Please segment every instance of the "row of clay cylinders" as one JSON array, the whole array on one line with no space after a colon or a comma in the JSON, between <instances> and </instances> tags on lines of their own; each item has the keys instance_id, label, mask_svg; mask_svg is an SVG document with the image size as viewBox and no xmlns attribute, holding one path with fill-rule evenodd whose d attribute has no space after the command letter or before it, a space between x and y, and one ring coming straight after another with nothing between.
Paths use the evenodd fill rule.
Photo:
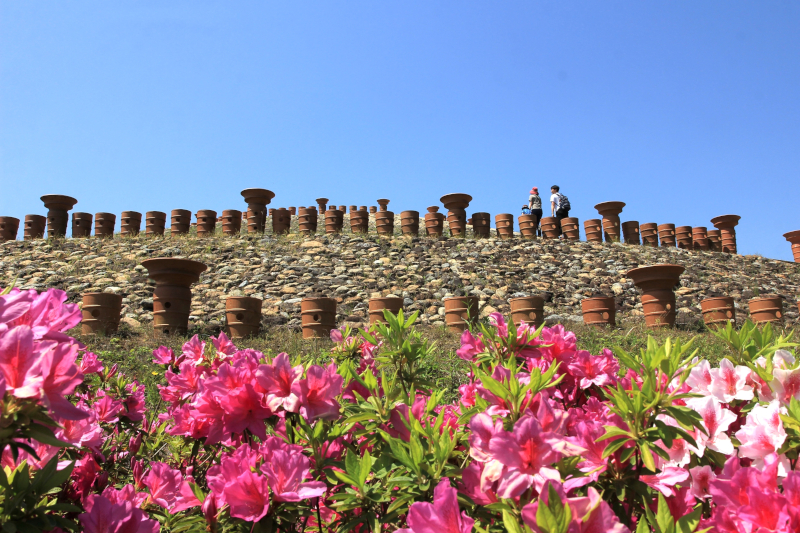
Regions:
<instances>
[{"instance_id":1,"label":"row of clay cylinders","mask_svg":"<svg viewBox=\"0 0 800 533\"><path fill-rule=\"evenodd\" d=\"M451 236L466 236L467 215L466 210L472 200L472 196L462 193L454 193L443 196L440 200L444 206L448 210L447 219Z\"/></svg>"},{"instance_id":2,"label":"row of clay cylinders","mask_svg":"<svg viewBox=\"0 0 800 533\"><path fill-rule=\"evenodd\" d=\"M303 338L329 338L331 330L336 328L336 319L337 303L335 299L323 297L301 299L301 322ZM384 314L385 310L397 315L403 308L403 298L397 297L380 297L369 299L369 321L371 325L377 323L387 323Z\"/></svg>"},{"instance_id":3,"label":"row of clay cylinders","mask_svg":"<svg viewBox=\"0 0 800 533\"><path fill-rule=\"evenodd\" d=\"M109 213L96 213L94 217L95 236L101 238L111 238L114 234L116 219L116 215ZM75 238L89 237L91 234L93 217L90 213L74 212L72 215L72 237Z\"/></svg>"},{"instance_id":4,"label":"row of clay cylinders","mask_svg":"<svg viewBox=\"0 0 800 533\"><path fill-rule=\"evenodd\" d=\"M790 242L795 263L796 262L800 262L800 230L796 230L787 233L783 235L786 240Z\"/></svg>"},{"instance_id":5,"label":"row of clay cylinders","mask_svg":"<svg viewBox=\"0 0 800 533\"><path fill-rule=\"evenodd\" d=\"M424 218L425 223L426 235L430 237L441 237L443 234L445 215L438 212L439 208L438 206L431 206L427 208L427 212Z\"/></svg>"},{"instance_id":6,"label":"row of clay cylinders","mask_svg":"<svg viewBox=\"0 0 800 533\"><path fill-rule=\"evenodd\" d=\"M730 297L710 297L701 301L701 310L705 324L710 327L723 327L730 322L735 323L736 313L734 299ZM757 324L770 323L779 324L783 323L783 297L776 295L766 295L748 300L748 306L751 320Z\"/></svg>"},{"instance_id":7,"label":"row of clay cylinders","mask_svg":"<svg viewBox=\"0 0 800 533\"><path fill-rule=\"evenodd\" d=\"M461 332L467 329L470 325L474 325L479 317L479 298L474 296L460 296L444 298L445 322L450 331ZM509 300L512 321L517 328L523 322L538 328L544 321L544 298L536 296L514 298Z\"/></svg>"},{"instance_id":8,"label":"row of clay cylinders","mask_svg":"<svg viewBox=\"0 0 800 533\"><path fill-rule=\"evenodd\" d=\"M394 213L388 210L389 199L378 199L379 208L375 215L376 232L380 235L392 236L394 232Z\"/></svg>"}]
</instances>

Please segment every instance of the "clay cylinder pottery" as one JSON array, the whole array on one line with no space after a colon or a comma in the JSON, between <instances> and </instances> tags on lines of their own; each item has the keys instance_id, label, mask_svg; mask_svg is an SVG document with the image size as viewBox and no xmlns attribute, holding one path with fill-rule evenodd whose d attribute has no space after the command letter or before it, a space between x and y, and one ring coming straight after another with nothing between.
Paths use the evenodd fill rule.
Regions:
<instances>
[{"instance_id":1,"label":"clay cylinder pottery","mask_svg":"<svg viewBox=\"0 0 800 533\"><path fill-rule=\"evenodd\" d=\"M173 236L177 235L188 234L192 225L191 220L191 213L189 210L179 209L171 210L171 219L170 232Z\"/></svg>"},{"instance_id":2,"label":"clay cylinder pottery","mask_svg":"<svg viewBox=\"0 0 800 533\"><path fill-rule=\"evenodd\" d=\"M72 212L72 232L71 234L73 238L79 238L90 237L92 229L93 215L89 213L79 212Z\"/></svg>"},{"instance_id":3,"label":"clay cylinder pottery","mask_svg":"<svg viewBox=\"0 0 800 533\"><path fill-rule=\"evenodd\" d=\"M370 214L374 214L376 213L378 209L377 206L369 206L369 212Z\"/></svg>"},{"instance_id":4,"label":"clay cylinder pottery","mask_svg":"<svg viewBox=\"0 0 800 533\"><path fill-rule=\"evenodd\" d=\"M187 333L192 299L191 285L198 281L201 273L207 269L206 265L200 262L185 259L163 258L156 258L143 261L141 265L148 270L149 277L156 282L156 286L153 297L153 327L156 335L183 335Z\"/></svg>"},{"instance_id":5,"label":"clay cylinder pottery","mask_svg":"<svg viewBox=\"0 0 800 533\"><path fill-rule=\"evenodd\" d=\"M359 206L359 211L366 211L369 215L369 211L367 206Z\"/></svg>"},{"instance_id":6,"label":"clay cylinder pottery","mask_svg":"<svg viewBox=\"0 0 800 533\"><path fill-rule=\"evenodd\" d=\"M485 212L479 212L473 214L471 218L467 222L472 221L471 223L474 237L490 237L491 233L491 217L489 213Z\"/></svg>"},{"instance_id":7,"label":"clay cylinder pottery","mask_svg":"<svg viewBox=\"0 0 800 533\"><path fill-rule=\"evenodd\" d=\"M350 225L352 233L368 233L369 227L369 215L368 211L364 210L356 210L350 212Z\"/></svg>"},{"instance_id":8,"label":"clay cylinder pottery","mask_svg":"<svg viewBox=\"0 0 800 533\"><path fill-rule=\"evenodd\" d=\"M781 324L783 321L783 301L782 297L775 295L764 295L766 296L754 298L748 301L748 305L752 321L757 324L771 322L769 323Z\"/></svg>"},{"instance_id":9,"label":"clay cylinder pottery","mask_svg":"<svg viewBox=\"0 0 800 533\"><path fill-rule=\"evenodd\" d=\"M544 321L544 298L537 296L512 298L509 302L511 310L511 319L516 328L523 322L536 328L542 325Z\"/></svg>"},{"instance_id":10,"label":"clay cylinder pottery","mask_svg":"<svg viewBox=\"0 0 800 533\"><path fill-rule=\"evenodd\" d=\"M560 221L561 230L564 235L566 239L574 241L580 241L579 219L575 217L566 217Z\"/></svg>"},{"instance_id":11,"label":"clay cylinder pottery","mask_svg":"<svg viewBox=\"0 0 800 533\"><path fill-rule=\"evenodd\" d=\"M146 212L145 218L146 222L146 235L150 236L153 235L164 235L166 219L166 213L156 211Z\"/></svg>"},{"instance_id":12,"label":"clay cylinder pottery","mask_svg":"<svg viewBox=\"0 0 800 533\"><path fill-rule=\"evenodd\" d=\"M298 209L298 225L300 233L304 235L308 235L315 234L317 230L317 225L318 221L316 209L315 207L310 207L304 208L302 207Z\"/></svg>"},{"instance_id":13,"label":"clay cylinder pottery","mask_svg":"<svg viewBox=\"0 0 800 533\"><path fill-rule=\"evenodd\" d=\"M16 240L20 221L18 218L7 216L0 217L0 242L11 241Z\"/></svg>"},{"instance_id":14,"label":"clay cylinder pottery","mask_svg":"<svg viewBox=\"0 0 800 533\"><path fill-rule=\"evenodd\" d=\"M45 232L47 218L40 215L26 215L24 221L24 240L30 240L43 237Z\"/></svg>"},{"instance_id":15,"label":"clay cylinder pottery","mask_svg":"<svg viewBox=\"0 0 800 533\"><path fill-rule=\"evenodd\" d=\"M390 203L390 199L378 199L377 202L379 205L379 212L382 211L387 211L388 209L388 204Z\"/></svg>"},{"instance_id":16,"label":"clay cylinder pottery","mask_svg":"<svg viewBox=\"0 0 800 533\"><path fill-rule=\"evenodd\" d=\"M122 295L110 293L86 293L82 295L82 303L81 310L82 314L81 329L81 335L100 334L112 334L118 331L121 315L122 299Z\"/></svg>"},{"instance_id":17,"label":"clay cylinder pottery","mask_svg":"<svg viewBox=\"0 0 800 533\"><path fill-rule=\"evenodd\" d=\"M459 296L444 299L445 315L445 321L447 326L451 331L462 332L467 329L470 324L474 324L479 316L479 298L472 296Z\"/></svg>"},{"instance_id":18,"label":"clay cylinder pottery","mask_svg":"<svg viewBox=\"0 0 800 533\"><path fill-rule=\"evenodd\" d=\"M380 323L387 323L384 316L383 311L387 310L396 315L403 309L403 298L399 297L380 297L378 298L371 298L369 301L369 324Z\"/></svg>"},{"instance_id":19,"label":"clay cylinder pottery","mask_svg":"<svg viewBox=\"0 0 800 533\"><path fill-rule=\"evenodd\" d=\"M217 215L216 211L210 210L199 210L196 214L196 221L197 237L209 237L214 235L216 230Z\"/></svg>"},{"instance_id":20,"label":"clay cylinder pottery","mask_svg":"<svg viewBox=\"0 0 800 533\"><path fill-rule=\"evenodd\" d=\"M599 219L591 219L584 222L584 229L586 237L587 242L599 243L603 243L603 236L602 221Z\"/></svg>"},{"instance_id":21,"label":"clay cylinder pottery","mask_svg":"<svg viewBox=\"0 0 800 533\"><path fill-rule=\"evenodd\" d=\"M247 214L247 227L248 233L263 233L265 229L267 213L267 206L276 195L270 190L255 188L241 190L241 194L248 205Z\"/></svg>"},{"instance_id":22,"label":"clay cylinder pottery","mask_svg":"<svg viewBox=\"0 0 800 533\"><path fill-rule=\"evenodd\" d=\"M659 247L658 226L656 223L646 223L640 225L640 234L643 246Z\"/></svg>"},{"instance_id":23,"label":"clay cylinder pottery","mask_svg":"<svg viewBox=\"0 0 800 533\"><path fill-rule=\"evenodd\" d=\"M359 208L355 205L350 205L349 207L349 211L352 215L352 213L357 211L358 209Z\"/></svg>"},{"instance_id":24,"label":"clay cylinder pottery","mask_svg":"<svg viewBox=\"0 0 800 533\"><path fill-rule=\"evenodd\" d=\"M235 236L240 234L242 221L242 212L238 210L224 210L221 217L222 231L225 236Z\"/></svg>"},{"instance_id":25,"label":"clay cylinder pottery","mask_svg":"<svg viewBox=\"0 0 800 533\"><path fill-rule=\"evenodd\" d=\"M447 219L449 224L450 232L452 236L466 236L466 219L467 221L466 209L472 200L472 196L461 193L452 193L447 195L442 196L440 200L448 211Z\"/></svg>"},{"instance_id":26,"label":"clay cylinder pottery","mask_svg":"<svg viewBox=\"0 0 800 533\"><path fill-rule=\"evenodd\" d=\"M342 225L343 219L339 215L341 212L335 209L328 209L325 213L325 230L327 234L331 234L340 233L342 230Z\"/></svg>"},{"instance_id":27,"label":"clay cylinder pottery","mask_svg":"<svg viewBox=\"0 0 800 533\"><path fill-rule=\"evenodd\" d=\"M379 235L390 236L394 233L394 212L380 210L375 215L376 230Z\"/></svg>"},{"instance_id":28,"label":"clay cylinder pottery","mask_svg":"<svg viewBox=\"0 0 800 533\"><path fill-rule=\"evenodd\" d=\"M675 234L676 244L678 248L690 250L693 249L692 226L679 226L675 228Z\"/></svg>"},{"instance_id":29,"label":"clay cylinder pottery","mask_svg":"<svg viewBox=\"0 0 800 533\"><path fill-rule=\"evenodd\" d=\"M605 235L606 242L620 242L620 220L619 215L626 204L618 201L602 202L594 206L595 208L602 217L602 224Z\"/></svg>"},{"instance_id":30,"label":"clay cylinder pottery","mask_svg":"<svg viewBox=\"0 0 800 533\"><path fill-rule=\"evenodd\" d=\"M68 212L72 209L77 202L77 200L71 197L63 195L46 195L41 197L41 200L48 209L47 220L47 231L48 237L65 237L69 219Z\"/></svg>"},{"instance_id":31,"label":"clay cylinder pottery","mask_svg":"<svg viewBox=\"0 0 800 533\"><path fill-rule=\"evenodd\" d=\"M419 211L409 210L401 212L400 217L401 231L402 235L411 236L418 236L419 232Z\"/></svg>"},{"instance_id":32,"label":"clay cylinder pottery","mask_svg":"<svg viewBox=\"0 0 800 533\"><path fill-rule=\"evenodd\" d=\"M608 297L603 296L599 297L594 297L581 300L581 304L583 319L585 324L599 329L604 327L616 325L616 307L614 297Z\"/></svg>"},{"instance_id":33,"label":"clay cylinder pottery","mask_svg":"<svg viewBox=\"0 0 800 533\"><path fill-rule=\"evenodd\" d=\"M640 229L638 221L626 221L621 224L622 231L625 244L634 245L641 245L640 236Z\"/></svg>"},{"instance_id":34,"label":"clay cylinder pottery","mask_svg":"<svg viewBox=\"0 0 800 533\"><path fill-rule=\"evenodd\" d=\"M329 201L329 199L325 198L319 198L315 200L318 205L318 212L324 214L327 210L327 205Z\"/></svg>"},{"instance_id":35,"label":"clay cylinder pottery","mask_svg":"<svg viewBox=\"0 0 800 533\"><path fill-rule=\"evenodd\" d=\"M696 250L709 250L710 247L707 235L707 227L693 227L692 232L693 248Z\"/></svg>"},{"instance_id":36,"label":"clay cylinder pottery","mask_svg":"<svg viewBox=\"0 0 800 533\"><path fill-rule=\"evenodd\" d=\"M792 251L795 262L800 262L800 230L796 230L787 233L783 235L786 240L791 244Z\"/></svg>"},{"instance_id":37,"label":"clay cylinder pottery","mask_svg":"<svg viewBox=\"0 0 800 533\"><path fill-rule=\"evenodd\" d=\"M736 254L737 250L735 227L738 223L741 217L738 215L723 215L711 219L712 224L721 232L722 252Z\"/></svg>"},{"instance_id":38,"label":"clay cylinder pottery","mask_svg":"<svg viewBox=\"0 0 800 533\"><path fill-rule=\"evenodd\" d=\"M721 234L720 230L708 230L707 235L709 247L710 250L716 252L721 252L722 250Z\"/></svg>"},{"instance_id":39,"label":"clay cylinder pottery","mask_svg":"<svg viewBox=\"0 0 800 533\"><path fill-rule=\"evenodd\" d=\"M267 212L267 216L272 217L274 214L275 209L273 208L269 208Z\"/></svg>"},{"instance_id":40,"label":"clay cylinder pottery","mask_svg":"<svg viewBox=\"0 0 800 533\"><path fill-rule=\"evenodd\" d=\"M134 211L123 211L121 214L121 235L126 236L132 236L140 234L142 214Z\"/></svg>"},{"instance_id":41,"label":"clay cylinder pottery","mask_svg":"<svg viewBox=\"0 0 800 533\"><path fill-rule=\"evenodd\" d=\"M278 235L289 233L291 221L291 216L289 210L285 208L279 208L274 210L272 217L272 226L273 234Z\"/></svg>"},{"instance_id":42,"label":"clay cylinder pottery","mask_svg":"<svg viewBox=\"0 0 800 533\"><path fill-rule=\"evenodd\" d=\"M296 207L289 207L288 210L290 214L290 216L296 216L297 212L297 211Z\"/></svg>"},{"instance_id":43,"label":"clay cylinder pottery","mask_svg":"<svg viewBox=\"0 0 800 533\"><path fill-rule=\"evenodd\" d=\"M116 219L116 215L111 213L104 213L96 213L94 218L95 222L95 237L102 238L113 238Z\"/></svg>"},{"instance_id":44,"label":"clay cylinder pottery","mask_svg":"<svg viewBox=\"0 0 800 533\"><path fill-rule=\"evenodd\" d=\"M557 239L559 235L559 220L555 217L543 217L541 220L541 227L543 238L548 239Z\"/></svg>"},{"instance_id":45,"label":"clay cylinder pottery","mask_svg":"<svg viewBox=\"0 0 800 533\"><path fill-rule=\"evenodd\" d=\"M303 338L328 338L330 335L330 331L336 327L336 301L331 298L304 298L301 302L301 317Z\"/></svg>"},{"instance_id":46,"label":"clay cylinder pottery","mask_svg":"<svg viewBox=\"0 0 800 533\"><path fill-rule=\"evenodd\" d=\"M258 298L248 297L237 297L231 296L225 301L226 317L229 336L233 339L238 339L248 337L253 335L257 335L260 329L262 310L262 300Z\"/></svg>"},{"instance_id":47,"label":"clay cylinder pottery","mask_svg":"<svg viewBox=\"0 0 800 533\"><path fill-rule=\"evenodd\" d=\"M518 222L521 234L523 238L528 239L536 239L536 227L537 217L534 215L523 215L518 215Z\"/></svg>"},{"instance_id":48,"label":"clay cylinder pottery","mask_svg":"<svg viewBox=\"0 0 800 533\"><path fill-rule=\"evenodd\" d=\"M495 216L495 225L498 236L502 239L509 239L514 237L514 227L513 222L514 216L511 214L499 214Z\"/></svg>"},{"instance_id":49,"label":"clay cylinder pottery","mask_svg":"<svg viewBox=\"0 0 800 533\"><path fill-rule=\"evenodd\" d=\"M664 224L658 225L658 232L662 247L675 247L677 243L676 240L676 229L674 224L668 224Z\"/></svg>"},{"instance_id":50,"label":"clay cylinder pottery","mask_svg":"<svg viewBox=\"0 0 800 533\"><path fill-rule=\"evenodd\" d=\"M440 213L437 212L439 208L438 206L432 206L427 208L428 214L427 212L424 218L426 231L426 235L432 237L441 237L443 234L443 219Z\"/></svg>"},{"instance_id":51,"label":"clay cylinder pottery","mask_svg":"<svg viewBox=\"0 0 800 533\"><path fill-rule=\"evenodd\" d=\"M729 322L735 323L735 306L733 297L712 297L704 299L700 302L703 319L706 326L711 327L725 326Z\"/></svg>"},{"instance_id":52,"label":"clay cylinder pottery","mask_svg":"<svg viewBox=\"0 0 800 533\"><path fill-rule=\"evenodd\" d=\"M676 301L674 288L679 282L680 276L685 270L683 266L668 264L660 264L632 269L626 273L626 277L631 278L633 282L643 293L641 298L646 324L649 328L673 327L676 319Z\"/></svg>"}]
</instances>

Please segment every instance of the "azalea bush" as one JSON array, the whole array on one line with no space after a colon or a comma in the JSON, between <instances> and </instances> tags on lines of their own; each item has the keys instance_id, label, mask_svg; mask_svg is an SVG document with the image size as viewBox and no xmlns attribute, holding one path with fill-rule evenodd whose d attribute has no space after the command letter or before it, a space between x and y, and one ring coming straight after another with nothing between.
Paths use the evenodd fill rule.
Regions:
<instances>
[{"instance_id":1,"label":"azalea bush","mask_svg":"<svg viewBox=\"0 0 800 533\"><path fill-rule=\"evenodd\" d=\"M10 291L0 297L0 461L0 522L3 532L77 531L100 532L411 532L416 533L521 532L800 532L800 368L789 336L748 324L737 330L730 326L715 333L729 346L729 356L713 366L688 343L651 341L639 353L605 350L596 355L577 348L575 335L561 327L510 326L499 313L462 336L458 354L471 370L454 403L426 377L432 345L414 330L415 316L385 314L388 323L365 331L333 330L334 347L326 364L301 364L300 354L275 354L237 348L223 333L205 342L195 335L177 352L162 346L153 353L154 362L165 368L157 407L146 408L144 386L103 362L65 332L80 322L80 312L61 291Z\"/></svg>"}]
</instances>

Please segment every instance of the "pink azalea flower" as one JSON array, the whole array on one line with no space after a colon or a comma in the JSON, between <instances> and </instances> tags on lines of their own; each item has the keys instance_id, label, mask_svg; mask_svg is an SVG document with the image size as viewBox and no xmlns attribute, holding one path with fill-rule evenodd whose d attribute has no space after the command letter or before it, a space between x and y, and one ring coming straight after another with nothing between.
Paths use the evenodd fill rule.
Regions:
<instances>
[{"instance_id":1,"label":"pink azalea flower","mask_svg":"<svg viewBox=\"0 0 800 533\"><path fill-rule=\"evenodd\" d=\"M58 439L71 444L77 447L85 447L99 453L104 440L103 432L97 423L96 417L93 411L89 410L86 418L75 420L64 420L61 422L63 427L58 429L55 434Z\"/></svg>"},{"instance_id":2,"label":"pink azalea flower","mask_svg":"<svg viewBox=\"0 0 800 533\"><path fill-rule=\"evenodd\" d=\"M745 383L751 372L746 366L734 366L729 359L723 359L720 363L720 368L710 370L712 381L708 391L722 403L731 403L734 399L739 400L750 400L754 397L753 388Z\"/></svg>"},{"instance_id":3,"label":"pink azalea flower","mask_svg":"<svg viewBox=\"0 0 800 533\"><path fill-rule=\"evenodd\" d=\"M687 441L681 438L675 438L672 442L672 446L668 448L664 442L660 440L657 443L659 447L666 451L670 459L665 465L672 466L683 467L689 463L691 459L691 452L694 448L689 445ZM679 427L678 423L672 418L666 415L658 415L657 419L669 426L675 427ZM692 432L692 436L696 436ZM702 452L698 454L702 456Z\"/></svg>"},{"instance_id":4,"label":"pink azalea flower","mask_svg":"<svg viewBox=\"0 0 800 533\"><path fill-rule=\"evenodd\" d=\"M640 480L655 490L657 490L667 497L675 496L675 486L685 481L689 478L689 472L682 468L674 467L670 466L663 469L660 473L653 475L644 475L640 476Z\"/></svg>"},{"instance_id":5,"label":"pink azalea flower","mask_svg":"<svg viewBox=\"0 0 800 533\"><path fill-rule=\"evenodd\" d=\"M747 416L745 424L735 435L741 443L739 450L740 456L753 459L756 466L762 466L765 457L776 452L783 444L787 436L780 418L780 405L776 399L767 406L756 405Z\"/></svg>"},{"instance_id":6,"label":"pink azalea flower","mask_svg":"<svg viewBox=\"0 0 800 533\"><path fill-rule=\"evenodd\" d=\"M224 332L220 332L219 337L211 337L212 343L216 350L219 358L219 354L230 356L234 354L237 350L237 348L227 336Z\"/></svg>"},{"instance_id":7,"label":"pink azalea flower","mask_svg":"<svg viewBox=\"0 0 800 533\"><path fill-rule=\"evenodd\" d=\"M465 407L469 408L475 406L475 400L477 388L477 384L473 381L461 385L458 389L461 396L460 401Z\"/></svg>"},{"instance_id":8,"label":"pink azalea flower","mask_svg":"<svg viewBox=\"0 0 800 533\"><path fill-rule=\"evenodd\" d=\"M113 503L103 496L94 494L88 496L85 504L86 512L77 517L83 528L84 533L156 533L161 529L157 521L148 519L144 512L137 508L130 502Z\"/></svg>"},{"instance_id":9,"label":"pink azalea flower","mask_svg":"<svg viewBox=\"0 0 800 533\"><path fill-rule=\"evenodd\" d=\"M484 464L476 461L471 463L467 468L463 470L461 481L458 488L461 493L469 497L478 505L483 506L498 502L497 494L492 489L486 490L482 487L482 472L485 467Z\"/></svg>"},{"instance_id":10,"label":"pink azalea flower","mask_svg":"<svg viewBox=\"0 0 800 533\"><path fill-rule=\"evenodd\" d=\"M706 499L711 498L710 487L710 483L716 479L716 476L709 465L693 467L689 471L692 479L691 494L698 499Z\"/></svg>"},{"instance_id":11,"label":"pink azalea flower","mask_svg":"<svg viewBox=\"0 0 800 533\"><path fill-rule=\"evenodd\" d=\"M485 351L485 347L479 336L478 338L474 337L469 330L465 330L462 334L461 339L461 346L457 351L457 355L461 358L468 361L473 361L477 355Z\"/></svg>"},{"instance_id":12,"label":"pink azalea flower","mask_svg":"<svg viewBox=\"0 0 800 533\"><path fill-rule=\"evenodd\" d=\"M30 326L35 339L50 338L66 341L69 337L56 335L80 324L81 318L81 311L77 304L66 304L67 294L63 291L51 288L44 292L38 293L34 290L28 290L30 305L26 312L9 321L9 326ZM12 294L15 294L16 290L12 290Z\"/></svg>"},{"instance_id":13,"label":"pink azalea flower","mask_svg":"<svg viewBox=\"0 0 800 533\"><path fill-rule=\"evenodd\" d=\"M18 326L9 330L0 337L0 372L4 377L6 389L18 398L30 398L39 396L42 382L41 369L41 356L34 348L34 335L32 329L28 326Z\"/></svg>"},{"instance_id":14,"label":"pink azalea flower","mask_svg":"<svg viewBox=\"0 0 800 533\"><path fill-rule=\"evenodd\" d=\"M272 415L270 409L262 405L262 397L250 383L229 391L219 398L219 404L225 410L224 424L226 433L241 434L245 429L262 439L266 438L265 419Z\"/></svg>"},{"instance_id":15,"label":"pink azalea flower","mask_svg":"<svg viewBox=\"0 0 800 533\"><path fill-rule=\"evenodd\" d=\"M194 335L191 339L182 346L182 357L192 362L197 365L202 364L204 357L205 342L201 341L198 335Z\"/></svg>"},{"instance_id":16,"label":"pink azalea flower","mask_svg":"<svg viewBox=\"0 0 800 533\"><path fill-rule=\"evenodd\" d=\"M102 492L102 496L107 499L113 504L118 504L126 502L130 502L135 508L141 508L147 499L148 495L143 492L136 492L136 488L130 484L124 486L120 489L110 486L105 488Z\"/></svg>"},{"instance_id":17,"label":"pink azalea flower","mask_svg":"<svg viewBox=\"0 0 800 533\"><path fill-rule=\"evenodd\" d=\"M151 464L151 469L143 481L144 485L150 490L150 499L156 504L167 510L172 514L200 505L199 501L194 495L188 482L184 480L180 471L171 468L163 463L155 462Z\"/></svg>"},{"instance_id":18,"label":"pink azalea flower","mask_svg":"<svg viewBox=\"0 0 800 533\"><path fill-rule=\"evenodd\" d=\"M792 397L800 401L800 367L792 369L787 367L793 366L794 359L789 353L784 350L778 350L774 359L773 379L770 384L775 394L774 397L780 401L782 405L788 405Z\"/></svg>"},{"instance_id":19,"label":"pink azalea flower","mask_svg":"<svg viewBox=\"0 0 800 533\"><path fill-rule=\"evenodd\" d=\"M343 342L344 338L342 332L338 329L332 329L330 332L330 337L333 342L338 344Z\"/></svg>"},{"instance_id":20,"label":"pink azalea flower","mask_svg":"<svg viewBox=\"0 0 800 533\"><path fill-rule=\"evenodd\" d=\"M474 520L465 513L459 514L456 490L450 486L449 478L442 478L434 490L434 500L433 504L426 502L416 502L411 505L408 513L407 522L409 528L397 530L397 533L472 533Z\"/></svg>"},{"instance_id":21,"label":"pink azalea flower","mask_svg":"<svg viewBox=\"0 0 800 533\"><path fill-rule=\"evenodd\" d=\"M338 416L340 407L336 397L342 393L343 377L337 374L335 364L331 364L326 368L316 365L309 367L306 373L306 378L299 380L292 384L291 390L300 400L300 414L308 420L313 420L318 418L333 419Z\"/></svg>"},{"instance_id":22,"label":"pink azalea flower","mask_svg":"<svg viewBox=\"0 0 800 533\"><path fill-rule=\"evenodd\" d=\"M704 359L694 366L690 372L690 374L686 380L686 384L695 392L710 393L709 389L712 383L712 378L710 366L708 361Z\"/></svg>"},{"instance_id":23,"label":"pink azalea flower","mask_svg":"<svg viewBox=\"0 0 800 533\"><path fill-rule=\"evenodd\" d=\"M230 515L235 518L240 518L249 522L256 522L265 516L269 509L269 484L267 478L246 469L225 487L225 497L230 509Z\"/></svg>"},{"instance_id":24,"label":"pink azalea flower","mask_svg":"<svg viewBox=\"0 0 800 533\"><path fill-rule=\"evenodd\" d=\"M504 338L508 337L508 327L502 314L497 312L489 314L489 322L497 328L497 332L500 337Z\"/></svg>"},{"instance_id":25,"label":"pink azalea flower","mask_svg":"<svg viewBox=\"0 0 800 533\"><path fill-rule=\"evenodd\" d=\"M138 422L143 420L146 406L145 403L145 386L135 381L126 386L126 391L129 395L123 402L124 412L124 416L133 422Z\"/></svg>"},{"instance_id":26,"label":"pink azalea flower","mask_svg":"<svg viewBox=\"0 0 800 533\"><path fill-rule=\"evenodd\" d=\"M292 393L292 386L301 379L303 371L303 366L299 365L292 367L288 355L284 351L276 356L270 365L260 364L256 373L256 378L259 384L267 392L267 407L276 412L280 406L290 412L299 412L300 402L298 396Z\"/></svg>"},{"instance_id":27,"label":"pink azalea flower","mask_svg":"<svg viewBox=\"0 0 800 533\"><path fill-rule=\"evenodd\" d=\"M79 369L81 373L85 375L90 374L101 374L104 368L102 363L93 352L85 352L81 360Z\"/></svg>"},{"instance_id":28,"label":"pink azalea flower","mask_svg":"<svg viewBox=\"0 0 800 533\"><path fill-rule=\"evenodd\" d=\"M568 364L575 354L577 341L574 333L568 331L561 325L556 325L550 328L543 327L540 337L536 340L538 345L535 351L537 356L545 359L549 361L559 361L563 365Z\"/></svg>"},{"instance_id":29,"label":"pink azalea flower","mask_svg":"<svg viewBox=\"0 0 800 533\"><path fill-rule=\"evenodd\" d=\"M0 325L14 321L28 312L35 295L35 291L15 291L13 289L11 293L4 295L0 295Z\"/></svg>"},{"instance_id":30,"label":"pink azalea flower","mask_svg":"<svg viewBox=\"0 0 800 533\"><path fill-rule=\"evenodd\" d=\"M64 397L73 392L76 386L83 382L83 377L75 363L77 355L77 346L73 344L60 343L50 349L45 351L41 359L41 369L43 380L41 385L44 403L48 406L53 414L61 418L75 420L89 416L85 412L77 408Z\"/></svg>"},{"instance_id":31,"label":"pink azalea flower","mask_svg":"<svg viewBox=\"0 0 800 533\"><path fill-rule=\"evenodd\" d=\"M102 395L100 397L92 406L99 421L106 423L115 423L119 421L119 415L123 409L122 402L121 402L106 394L101 390Z\"/></svg>"},{"instance_id":32,"label":"pink azalea flower","mask_svg":"<svg viewBox=\"0 0 800 533\"><path fill-rule=\"evenodd\" d=\"M324 482L317 481L303 482L308 475L310 468L310 460L299 452L291 453L281 450L276 450L269 461L265 461L261 468L267 477L270 487L273 492L275 501L292 502L318 497L325 493L327 488Z\"/></svg>"},{"instance_id":33,"label":"pink azalea flower","mask_svg":"<svg viewBox=\"0 0 800 533\"><path fill-rule=\"evenodd\" d=\"M619 369L619 364L611 351L605 348L602 355L598 356L592 356L589 351L581 350L577 351L574 357L567 367L568 371L576 378L579 378L579 386L584 389L594 385L602 387L616 382L616 374Z\"/></svg>"},{"instance_id":34,"label":"pink azalea flower","mask_svg":"<svg viewBox=\"0 0 800 533\"><path fill-rule=\"evenodd\" d=\"M155 364L172 365L175 361L175 354L173 350L164 346L161 346L154 350L153 351L153 363Z\"/></svg>"},{"instance_id":35,"label":"pink azalea flower","mask_svg":"<svg viewBox=\"0 0 800 533\"><path fill-rule=\"evenodd\" d=\"M704 398L691 398L686 401L687 406L698 412L703 417L703 427L707 430L707 435L700 431L695 432L694 437L698 446L696 454L702 458L705 447L725 455L731 455L734 451L733 444L726 432L731 424L737 420L736 415L728 409L724 409L714 397L706 397Z\"/></svg>"},{"instance_id":36,"label":"pink azalea flower","mask_svg":"<svg viewBox=\"0 0 800 533\"><path fill-rule=\"evenodd\" d=\"M573 516L568 529L569 533L630 533L629 529L619 521L616 515L607 503L603 501L599 493L592 486L587 490L587 497L567 498L563 487L555 482L554 487L561 500L569 504ZM547 505L550 495L549 482L542 487L540 498L536 502L526 505L522 511L522 518L526 525L535 533L543 533L537 524L536 515L540 504Z\"/></svg>"},{"instance_id":37,"label":"pink azalea flower","mask_svg":"<svg viewBox=\"0 0 800 533\"><path fill-rule=\"evenodd\" d=\"M780 494L773 491L766 491L759 487L749 486L746 491L749 502L737 511L737 518L754 526L751 530L766 531L789 531L785 527L790 518L786 499Z\"/></svg>"}]
</instances>

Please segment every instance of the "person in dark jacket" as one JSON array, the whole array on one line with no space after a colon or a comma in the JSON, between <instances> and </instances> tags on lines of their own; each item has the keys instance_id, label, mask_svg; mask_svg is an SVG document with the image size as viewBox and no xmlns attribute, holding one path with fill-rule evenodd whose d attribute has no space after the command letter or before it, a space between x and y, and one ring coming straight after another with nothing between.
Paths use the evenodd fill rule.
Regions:
<instances>
[{"instance_id":1,"label":"person in dark jacket","mask_svg":"<svg viewBox=\"0 0 800 533\"><path fill-rule=\"evenodd\" d=\"M529 194L529 198L528 207L530 211L530 214L535 216L534 226L536 231L536 235L541 236L540 222L543 214L542 201L537 187L533 187Z\"/></svg>"}]
</instances>

